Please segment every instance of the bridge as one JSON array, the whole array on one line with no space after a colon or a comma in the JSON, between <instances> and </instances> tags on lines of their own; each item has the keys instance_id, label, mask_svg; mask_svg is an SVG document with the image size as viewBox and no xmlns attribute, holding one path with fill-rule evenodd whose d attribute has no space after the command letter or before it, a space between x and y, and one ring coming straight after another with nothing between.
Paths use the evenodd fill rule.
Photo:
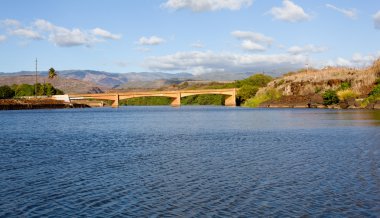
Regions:
<instances>
[{"instance_id":1,"label":"bridge","mask_svg":"<svg viewBox=\"0 0 380 218\"><path fill-rule=\"evenodd\" d=\"M109 100L113 100L112 107L119 107L119 101L125 99L135 98L142 97L168 97L173 99L171 106L177 107L181 105L181 97L196 95L209 94L218 94L226 96L225 101L225 106L236 106L236 95L237 89L205 89L201 90L189 90L167 91L154 91L132 92L117 92L93 94L68 94L70 100L79 99L90 99Z\"/></svg>"}]
</instances>

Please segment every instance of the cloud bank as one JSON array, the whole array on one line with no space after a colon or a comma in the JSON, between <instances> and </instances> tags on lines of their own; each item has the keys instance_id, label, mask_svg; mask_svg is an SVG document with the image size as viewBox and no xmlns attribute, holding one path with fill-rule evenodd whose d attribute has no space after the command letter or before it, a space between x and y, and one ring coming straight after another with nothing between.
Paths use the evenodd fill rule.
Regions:
<instances>
[{"instance_id":1,"label":"cloud bank","mask_svg":"<svg viewBox=\"0 0 380 218\"><path fill-rule=\"evenodd\" d=\"M217 53L210 51L203 52L199 51L192 51L188 52L179 52L170 55L151 57L147 58L144 62L144 67L156 71L165 71L188 72L195 74L200 74L210 72L241 72L264 71L271 72L278 69L297 69L304 66L306 61L306 57L302 55L276 54L274 55L249 55L229 53Z\"/></svg>"}]
</instances>

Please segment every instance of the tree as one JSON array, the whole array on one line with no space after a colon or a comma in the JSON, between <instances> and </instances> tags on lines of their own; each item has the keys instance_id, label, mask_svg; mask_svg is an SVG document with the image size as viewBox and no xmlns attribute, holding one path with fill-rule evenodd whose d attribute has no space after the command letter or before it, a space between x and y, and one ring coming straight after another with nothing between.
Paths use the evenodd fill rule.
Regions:
<instances>
[{"instance_id":1,"label":"tree","mask_svg":"<svg viewBox=\"0 0 380 218\"><path fill-rule=\"evenodd\" d=\"M50 68L48 74L48 78L51 79L55 78L57 75L57 73L54 68Z\"/></svg>"},{"instance_id":2,"label":"tree","mask_svg":"<svg viewBox=\"0 0 380 218\"><path fill-rule=\"evenodd\" d=\"M35 92L34 94L35 90L34 85L24 84L20 84L15 87L15 95L16 97L27 96L34 96Z\"/></svg>"},{"instance_id":3,"label":"tree","mask_svg":"<svg viewBox=\"0 0 380 218\"><path fill-rule=\"evenodd\" d=\"M14 90L10 89L12 88L6 85L3 86L0 86L0 99L6 99L13 98L15 94Z\"/></svg>"},{"instance_id":4,"label":"tree","mask_svg":"<svg viewBox=\"0 0 380 218\"><path fill-rule=\"evenodd\" d=\"M258 86L255 86L244 84L239 90L237 94L237 96L239 99L239 100L243 102L249 99L249 98L253 98L256 94L259 88Z\"/></svg>"},{"instance_id":5,"label":"tree","mask_svg":"<svg viewBox=\"0 0 380 218\"><path fill-rule=\"evenodd\" d=\"M240 84L240 86L247 85L255 86L260 87L265 87L272 79L272 77L267 75L261 74L257 74L250 76L250 77L240 81L238 81Z\"/></svg>"}]
</instances>

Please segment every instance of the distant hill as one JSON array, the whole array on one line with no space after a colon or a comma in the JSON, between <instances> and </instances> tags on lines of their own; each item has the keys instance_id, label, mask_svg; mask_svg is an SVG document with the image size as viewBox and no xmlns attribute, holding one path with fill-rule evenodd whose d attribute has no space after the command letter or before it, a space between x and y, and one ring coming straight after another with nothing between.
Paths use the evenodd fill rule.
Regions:
<instances>
[{"instance_id":1,"label":"distant hill","mask_svg":"<svg viewBox=\"0 0 380 218\"><path fill-rule=\"evenodd\" d=\"M55 87L62 90L66 93L85 93L104 92L108 90L108 87L99 85L95 83L79 80L59 77L52 79L46 77L41 75L37 76L37 83L51 83ZM35 75L15 75L9 76L8 74L2 75L0 75L0 85L8 85L10 86L14 84L35 84Z\"/></svg>"}]
</instances>

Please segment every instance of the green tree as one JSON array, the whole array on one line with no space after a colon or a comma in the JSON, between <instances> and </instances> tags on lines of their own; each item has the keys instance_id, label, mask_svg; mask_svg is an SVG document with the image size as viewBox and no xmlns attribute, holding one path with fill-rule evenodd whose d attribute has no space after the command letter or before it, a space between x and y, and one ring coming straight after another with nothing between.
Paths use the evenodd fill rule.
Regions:
<instances>
[{"instance_id":1,"label":"green tree","mask_svg":"<svg viewBox=\"0 0 380 218\"><path fill-rule=\"evenodd\" d=\"M0 99L9 99L14 97L15 95L15 94L14 90L10 87L6 85L2 86L0 86Z\"/></svg>"},{"instance_id":2,"label":"green tree","mask_svg":"<svg viewBox=\"0 0 380 218\"><path fill-rule=\"evenodd\" d=\"M246 79L237 82L240 83L240 86L247 85L255 86L260 87L265 87L273 78L270 76L262 74L256 74L251 76Z\"/></svg>"},{"instance_id":3,"label":"green tree","mask_svg":"<svg viewBox=\"0 0 380 218\"><path fill-rule=\"evenodd\" d=\"M237 96L239 99L239 101L243 102L255 96L259 88L258 86L254 86L246 84L239 89Z\"/></svg>"}]
</instances>

